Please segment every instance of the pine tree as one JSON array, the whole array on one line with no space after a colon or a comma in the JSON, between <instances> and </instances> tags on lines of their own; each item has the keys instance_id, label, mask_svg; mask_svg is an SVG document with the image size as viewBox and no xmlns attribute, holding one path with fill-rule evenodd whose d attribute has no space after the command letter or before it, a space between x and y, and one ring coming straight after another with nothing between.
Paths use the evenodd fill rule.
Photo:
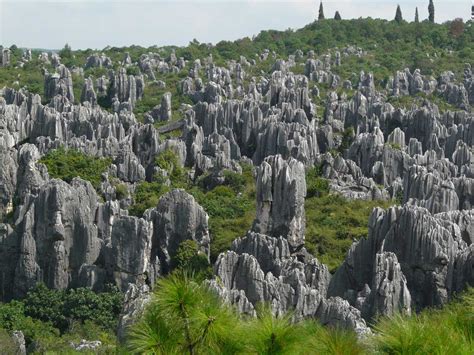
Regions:
<instances>
[{"instance_id":1,"label":"pine tree","mask_svg":"<svg viewBox=\"0 0 474 355\"><path fill-rule=\"evenodd\" d=\"M397 8L395 17L395 21L399 23L401 23L403 20L402 14L401 10L400 5L397 5Z\"/></svg>"},{"instance_id":2,"label":"pine tree","mask_svg":"<svg viewBox=\"0 0 474 355\"><path fill-rule=\"evenodd\" d=\"M435 22L435 10L433 2L433 0L430 0L428 8L429 14L429 21L433 23Z\"/></svg>"},{"instance_id":3,"label":"pine tree","mask_svg":"<svg viewBox=\"0 0 474 355\"><path fill-rule=\"evenodd\" d=\"M416 7L415 18L415 23L419 23L419 18L418 7Z\"/></svg>"},{"instance_id":4,"label":"pine tree","mask_svg":"<svg viewBox=\"0 0 474 355\"><path fill-rule=\"evenodd\" d=\"M342 19L340 14L339 11L336 11L334 19L337 20L341 20Z\"/></svg>"},{"instance_id":5,"label":"pine tree","mask_svg":"<svg viewBox=\"0 0 474 355\"><path fill-rule=\"evenodd\" d=\"M325 18L324 14L322 0L320 3L319 11L318 20L324 20Z\"/></svg>"}]
</instances>

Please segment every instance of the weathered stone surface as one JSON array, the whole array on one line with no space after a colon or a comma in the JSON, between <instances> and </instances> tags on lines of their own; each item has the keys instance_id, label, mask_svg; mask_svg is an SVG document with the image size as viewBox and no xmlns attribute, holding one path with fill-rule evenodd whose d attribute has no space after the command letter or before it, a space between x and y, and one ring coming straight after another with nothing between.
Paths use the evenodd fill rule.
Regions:
<instances>
[{"instance_id":1,"label":"weathered stone surface","mask_svg":"<svg viewBox=\"0 0 474 355\"><path fill-rule=\"evenodd\" d=\"M24 211L18 222L18 232L21 236L20 247L20 253L15 271L14 295L22 295L37 282L42 281L50 288L63 289L72 286L77 282L79 271L82 264L93 264L99 256L101 242L97 235L97 228L94 222L95 212L97 208L97 196L91 184L76 177L70 185L60 180L53 179L41 187L36 198L24 207Z\"/></svg>"},{"instance_id":2,"label":"weathered stone surface","mask_svg":"<svg viewBox=\"0 0 474 355\"><path fill-rule=\"evenodd\" d=\"M162 196L156 208L149 210L145 213L145 218L153 223L153 231L151 257L152 268L154 269L154 275L158 276L168 273L175 266L173 258L182 242L186 240L194 240L197 244L201 252L209 258L210 248L210 238L208 228L208 215L192 196L180 189L176 189Z\"/></svg>"},{"instance_id":3,"label":"weathered stone surface","mask_svg":"<svg viewBox=\"0 0 474 355\"><path fill-rule=\"evenodd\" d=\"M455 285L453 279L454 265L469 249L461 234L455 218L452 222L443 217L431 214L424 208L405 205L404 207L392 207L385 211L377 208L372 214L369 224L369 237L353 245L344 263L337 271L332 280L328 291L329 295L344 297L357 306L354 295L362 291L367 284L377 285L377 290L371 290L384 294L391 295L387 298L381 298L382 302L371 312L383 310L387 312L400 311L408 311L410 294L414 309L443 304L449 299ZM390 269L392 278L380 286L377 280L383 278ZM470 276L460 276L456 281L456 286L470 281ZM466 265L467 257L461 264ZM372 300L371 308L375 306Z\"/></svg>"},{"instance_id":4,"label":"weathered stone surface","mask_svg":"<svg viewBox=\"0 0 474 355\"><path fill-rule=\"evenodd\" d=\"M257 212L253 227L253 230L259 233L266 234L277 237L282 236L287 239L292 251L295 251L302 247L304 243L305 220L304 209L304 199L306 195L306 190L305 173L303 164L292 158L286 161L279 155L267 157L257 170Z\"/></svg>"},{"instance_id":5,"label":"weathered stone surface","mask_svg":"<svg viewBox=\"0 0 474 355\"><path fill-rule=\"evenodd\" d=\"M128 329L140 316L143 312L146 307L146 305L150 302L151 298L149 287L145 285L140 287L134 284L129 284L127 291L125 292L124 301L124 305L120 316L118 328L117 333L118 339L123 342L126 338Z\"/></svg>"},{"instance_id":6,"label":"weathered stone surface","mask_svg":"<svg viewBox=\"0 0 474 355\"><path fill-rule=\"evenodd\" d=\"M109 264L112 272L115 283L124 293L127 289L129 283L140 285L146 284L146 273L148 272L150 259L153 225L149 222L140 218L128 216L121 216L114 219L111 232L111 247Z\"/></svg>"},{"instance_id":7,"label":"weathered stone surface","mask_svg":"<svg viewBox=\"0 0 474 355\"><path fill-rule=\"evenodd\" d=\"M74 100L73 84L72 77L71 73L67 67L61 64L56 68L57 72L52 74L46 72L45 77L44 91L47 100L52 99L54 96L59 95L65 96L69 101L73 102Z\"/></svg>"}]
</instances>

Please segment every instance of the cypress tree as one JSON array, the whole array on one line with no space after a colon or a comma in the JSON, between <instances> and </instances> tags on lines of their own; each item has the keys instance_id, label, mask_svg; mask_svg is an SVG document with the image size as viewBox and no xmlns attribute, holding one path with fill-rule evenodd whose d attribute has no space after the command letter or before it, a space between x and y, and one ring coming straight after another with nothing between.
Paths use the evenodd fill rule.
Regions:
<instances>
[{"instance_id":1,"label":"cypress tree","mask_svg":"<svg viewBox=\"0 0 474 355\"><path fill-rule=\"evenodd\" d=\"M342 19L340 14L339 11L336 11L334 19L337 20L341 20Z\"/></svg>"},{"instance_id":2,"label":"cypress tree","mask_svg":"<svg viewBox=\"0 0 474 355\"><path fill-rule=\"evenodd\" d=\"M435 10L433 2L433 0L430 0L428 8L429 14L429 21L433 23L435 22Z\"/></svg>"},{"instance_id":3,"label":"cypress tree","mask_svg":"<svg viewBox=\"0 0 474 355\"><path fill-rule=\"evenodd\" d=\"M319 11L318 20L324 20L325 18L324 14L322 0L320 3Z\"/></svg>"},{"instance_id":4,"label":"cypress tree","mask_svg":"<svg viewBox=\"0 0 474 355\"><path fill-rule=\"evenodd\" d=\"M416 7L415 18L415 23L419 23L419 18L418 7Z\"/></svg>"},{"instance_id":5,"label":"cypress tree","mask_svg":"<svg viewBox=\"0 0 474 355\"><path fill-rule=\"evenodd\" d=\"M402 14L401 10L400 5L397 5L397 8L395 17L395 21L399 23L401 23L403 20Z\"/></svg>"}]
</instances>

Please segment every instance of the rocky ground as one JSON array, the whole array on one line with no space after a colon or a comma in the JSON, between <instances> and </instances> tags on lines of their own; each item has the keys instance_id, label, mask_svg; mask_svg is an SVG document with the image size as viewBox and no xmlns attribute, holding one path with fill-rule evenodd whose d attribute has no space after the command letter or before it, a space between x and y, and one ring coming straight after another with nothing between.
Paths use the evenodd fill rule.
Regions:
<instances>
[{"instance_id":1,"label":"rocky ground","mask_svg":"<svg viewBox=\"0 0 474 355\"><path fill-rule=\"evenodd\" d=\"M254 314L257 302L268 302L277 315L294 309L294 318L316 317L324 324L345 326L361 334L371 332L368 323L376 316L403 312L408 314L430 306L445 304L455 293L474 283L474 175L472 147L474 140L474 77L470 64L466 64L463 77L446 70L435 77L424 73L423 67L415 70L400 68L381 87L369 71L346 78L334 73L345 61L369 55L364 48L349 46L317 54L299 50L284 58L268 50L218 66L211 57L188 59L152 52L133 59L127 53L117 67L104 53L89 55L83 68L66 67L59 55L40 54L40 60L55 69L44 70L44 97L24 89L4 87L0 100L0 299L4 301L23 297L38 281L57 289L89 287L99 291L112 282L127 294L121 328L129 323L148 297L147 293L158 278L171 272L176 251L184 240L194 240L208 260L214 236L210 235L207 211L184 189L171 189L140 216L129 215L138 184L158 178L163 185L171 185L170 172L157 165L156 158L165 151L172 151L191 182L206 175L208 184L215 186L225 182L224 171L242 172L242 163L254 166L256 213L252 227L215 260L209 286L244 313ZM305 248L305 199L307 192L306 172L316 166L329 184L330 192L348 199L392 201L392 208L375 208L370 217L367 237L353 242L342 265L333 273ZM78 177L68 182L52 177L42 159L50 152L61 147L110 160L98 186ZM157 79L160 73L174 73L181 76L176 89L187 101L174 110L171 89L159 98L162 103L139 115L134 112L146 97L146 86L166 87L166 83ZM74 97L74 77L89 68L110 68L105 76L85 78L80 99ZM269 73L251 75L260 61L273 61ZM392 102L414 97L411 105L395 107ZM22 66L32 60L31 51L25 51ZM8 68L8 49L3 50L3 65ZM450 109L439 109L439 100Z\"/></svg>"}]
</instances>

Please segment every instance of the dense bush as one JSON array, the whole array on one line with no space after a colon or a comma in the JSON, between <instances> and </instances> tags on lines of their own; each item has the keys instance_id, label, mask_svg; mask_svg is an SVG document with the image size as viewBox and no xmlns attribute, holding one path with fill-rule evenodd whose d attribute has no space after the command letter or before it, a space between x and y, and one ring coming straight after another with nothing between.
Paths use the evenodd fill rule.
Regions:
<instances>
[{"instance_id":1,"label":"dense bush","mask_svg":"<svg viewBox=\"0 0 474 355\"><path fill-rule=\"evenodd\" d=\"M148 353L157 354L283 354L348 354L353 355L370 353L391 354L472 354L474 335L474 292L470 289L462 298L440 310L425 310L419 315L382 318L375 325L375 335L359 340L355 333L346 330L323 327L313 319L294 323L290 315L275 317L268 306L262 305L257 308L257 318L249 318L240 316L205 286L181 274L175 274L158 282L153 298L138 323L131 328L128 339L128 350L136 354Z\"/></svg>"},{"instance_id":2,"label":"dense bush","mask_svg":"<svg viewBox=\"0 0 474 355\"><path fill-rule=\"evenodd\" d=\"M4 337L5 331L9 334L15 330L21 330L24 334L27 345L33 346L35 352L42 353L47 350L60 352L71 351L69 344L72 341L79 343L81 339L102 340L106 349L115 345L115 330L122 305L123 296L115 287L101 293L96 293L89 289L83 288L67 290L51 290L42 284L38 284L22 301L15 300L5 304L0 304L0 349L7 345L8 338Z\"/></svg>"},{"instance_id":3,"label":"dense bush","mask_svg":"<svg viewBox=\"0 0 474 355\"><path fill-rule=\"evenodd\" d=\"M229 249L232 243L236 238L244 236L251 227L256 212L255 191L255 179L254 179L251 166L246 164L242 164L242 175L228 171L224 172L224 185L217 186L207 192L204 188L194 187L187 191L192 194L209 215L209 223L211 238L211 260L215 261L219 253Z\"/></svg>"},{"instance_id":4,"label":"dense bush","mask_svg":"<svg viewBox=\"0 0 474 355\"><path fill-rule=\"evenodd\" d=\"M112 329L116 328L118 316L121 310L123 297L119 290L113 287L105 292L97 293L88 288L69 289L65 291L48 289L44 284L39 284L21 301L24 305L24 315L46 322L50 322L56 329L57 327L62 333L66 331L71 323L75 321L85 322L90 321L106 329Z\"/></svg>"},{"instance_id":5,"label":"dense bush","mask_svg":"<svg viewBox=\"0 0 474 355\"><path fill-rule=\"evenodd\" d=\"M381 353L392 354L459 354L472 355L474 347L474 289L470 289L460 298L440 309L427 309L416 315L410 317L398 315L381 319L375 327L376 333L374 340L375 346Z\"/></svg>"},{"instance_id":6,"label":"dense bush","mask_svg":"<svg viewBox=\"0 0 474 355\"><path fill-rule=\"evenodd\" d=\"M96 190L99 190L102 177L102 175L110 165L112 161L108 158L99 158L87 155L81 152L72 149L66 150L63 147L49 152L38 162L45 164L51 177L61 179L69 183L74 177L79 177L90 182Z\"/></svg>"},{"instance_id":7,"label":"dense bush","mask_svg":"<svg viewBox=\"0 0 474 355\"><path fill-rule=\"evenodd\" d=\"M212 269L207 257L199 248L197 243L193 240L184 240L180 245L177 252L172 261L176 270L191 275L198 280L202 280L212 277Z\"/></svg>"}]
</instances>

